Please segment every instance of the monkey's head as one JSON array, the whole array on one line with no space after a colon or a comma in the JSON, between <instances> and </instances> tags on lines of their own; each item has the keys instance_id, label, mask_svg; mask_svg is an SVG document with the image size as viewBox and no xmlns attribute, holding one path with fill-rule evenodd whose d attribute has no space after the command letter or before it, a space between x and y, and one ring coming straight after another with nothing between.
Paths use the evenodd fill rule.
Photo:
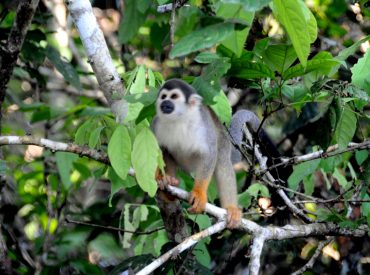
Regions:
<instances>
[{"instance_id":1,"label":"monkey's head","mask_svg":"<svg viewBox=\"0 0 370 275\"><path fill-rule=\"evenodd\" d=\"M177 79L171 79L166 82L160 89L156 103L156 109L158 118L159 117L173 120L178 119L186 115L187 116L194 111L199 109L202 102L202 97L198 95L192 86L181 80Z\"/></svg>"}]
</instances>

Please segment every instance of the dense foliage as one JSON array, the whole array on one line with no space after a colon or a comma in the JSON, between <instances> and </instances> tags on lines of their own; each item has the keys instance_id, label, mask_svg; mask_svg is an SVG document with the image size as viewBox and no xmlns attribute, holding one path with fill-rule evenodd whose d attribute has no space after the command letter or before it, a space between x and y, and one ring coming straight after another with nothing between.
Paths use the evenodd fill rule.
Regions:
<instances>
[{"instance_id":1,"label":"dense foliage","mask_svg":"<svg viewBox=\"0 0 370 275\"><path fill-rule=\"evenodd\" d=\"M2 109L1 136L34 136L93 148L108 156L111 165L69 152L53 151L33 145L23 146L3 145L0 172L2 176L0 209L1 232L6 245L6 254L15 273L24 274L41 273L86 274L117 273L132 268L136 272L174 245L167 237L155 198L157 186L154 176L158 166L164 167L161 152L149 125L155 113L154 103L158 89L165 80L176 77L187 81L196 89L225 125L229 124L233 111L244 108L255 111L263 121L263 125L285 157L307 154L337 144L339 150L347 148L349 142L361 143L369 137L370 59L369 41L370 17L369 3L363 0L355 4L342 0L314 1L286 0L259 1L239 0L180 1L173 21L171 12L159 13L157 7L173 1L126 0L123 7L115 5L116 1L92 1L100 24L126 89L125 99L130 106L123 123L117 124L87 63L82 45L64 7L47 1L40 2L7 89ZM353 230L362 224L370 224L369 151L365 149L345 152L328 158L322 157L295 165L286 181L290 198L315 221L339 223L343 227ZM220 235L206 239L160 268L161 273L230 273L247 268L250 236L237 232L226 231ZM370 238L338 237L328 245L323 257L317 260L313 270L318 273L369 272ZM262 271L268 274L295 271L306 263L319 242L312 238L269 242L264 251ZM258 197L272 195L258 177L253 177L251 186L244 186L249 172L242 171L237 174L239 189L239 204L244 207L245 217L267 225L273 221L260 214L257 204ZM16 13L13 1L1 3L0 46L5 47ZM190 231L194 233L210 226L215 220L208 215L192 215L186 212L188 204L183 201L183 207ZM180 187L190 191L192 178L179 172ZM209 202L218 204L215 183L209 188ZM298 219L292 215L290 223L299 223Z\"/></svg>"}]
</instances>

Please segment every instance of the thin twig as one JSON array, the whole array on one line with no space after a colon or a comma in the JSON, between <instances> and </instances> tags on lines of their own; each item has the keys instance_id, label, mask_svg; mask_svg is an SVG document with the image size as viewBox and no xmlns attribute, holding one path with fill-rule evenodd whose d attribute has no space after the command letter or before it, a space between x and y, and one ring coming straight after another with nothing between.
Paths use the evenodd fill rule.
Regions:
<instances>
[{"instance_id":1,"label":"thin twig","mask_svg":"<svg viewBox=\"0 0 370 275\"><path fill-rule=\"evenodd\" d=\"M281 158L281 162L271 166L267 168L262 169L256 172L257 175L262 175L269 171L278 167L283 166L297 164L304 162L321 158L326 158L353 151L357 150L368 149L370 148L370 140L366 140L361 143L350 143L347 148L341 149L338 150L338 145L334 145L329 147L326 152L322 150L304 155L290 158Z\"/></svg>"},{"instance_id":2,"label":"thin twig","mask_svg":"<svg viewBox=\"0 0 370 275\"><path fill-rule=\"evenodd\" d=\"M175 33L176 25L176 0L173 0L171 15L170 28L170 45L171 49L173 48L174 44Z\"/></svg>"},{"instance_id":3,"label":"thin twig","mask_svg":"<svg viewBox=\"0 0 370 275\"><path fill-rule=\"evenodd\" d=\"M316 261L320 255L323 248L331 242L331 241L335 238L331 237L326 240L321 242L320 242L316 250L313 255L307 263L301 268L292 274L293 275L298 275L303 274L306 270L311 269Z\"/></svg>"},{"instance_id":4,"label":"thin twig","mask_svg":"<svg viewBox=\"0 0 370 275\"><path fill-rule=\"evenodd\" d=\"M178 256L182 252L194 245L206 237L210 236L223 230L226 228L226 221L221 221L204 230L197 233L187 238L181 243L158 258L150 264L135 274L138 275L146 275L151 273L170 259Z\"/></svg>"},{"instance_id":5,"label":"thin twig","mask_svg":"<svg viewBox=\"0 0 370 275\"><path fill-rule=\"evenodd\" d=\"M71 223L80 225L84 225L96 228L101 228L107 230L116 231L126 233L131 233L137 235L148 235L157 232L161 230L164 230L164 227L161 227L154 229L146 231L138 231L126 230L124 229L111 226L105 226L93 223L89 223L81 221L72 220L67 218L65 218L65 220L67 223Z\"/></svg>"}]
</instances>

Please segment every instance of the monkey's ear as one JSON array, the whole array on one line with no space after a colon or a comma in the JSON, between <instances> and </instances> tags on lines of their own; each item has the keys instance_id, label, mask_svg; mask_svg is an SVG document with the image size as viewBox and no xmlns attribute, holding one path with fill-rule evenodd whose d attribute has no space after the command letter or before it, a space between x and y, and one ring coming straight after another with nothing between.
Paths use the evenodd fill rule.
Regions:
<instances>
[{"instance_id":1,"label":"monkey's ear","mask_svg":"<svg viewBox=\"0 0 370 275\"><path fill-rule=\"evenodd\" d=\"M197 94L193 94L191 95L190 96L188 100L189 104L189 105L194 106L201 105L202 103L203 98L199 95Z\"/></svg>"}]
</instances>

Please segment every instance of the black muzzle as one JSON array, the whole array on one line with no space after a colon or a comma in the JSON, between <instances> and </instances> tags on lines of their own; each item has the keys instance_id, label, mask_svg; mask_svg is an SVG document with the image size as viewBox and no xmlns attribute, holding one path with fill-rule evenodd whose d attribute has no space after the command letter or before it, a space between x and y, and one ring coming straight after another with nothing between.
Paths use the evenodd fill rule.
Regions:
<instances>
[{"instance_id":1,"label":"black muzzle","mask_svg":"<svg viewBox=\"0 0 370 275\"><path fill-rule=\"evenodd\" d=\"M166 100L161 103L160 108L163 113L168 114L172 113L175 107L173 103L174 102L168 101L170 100Z\"/></svg>"}]
</instances>

